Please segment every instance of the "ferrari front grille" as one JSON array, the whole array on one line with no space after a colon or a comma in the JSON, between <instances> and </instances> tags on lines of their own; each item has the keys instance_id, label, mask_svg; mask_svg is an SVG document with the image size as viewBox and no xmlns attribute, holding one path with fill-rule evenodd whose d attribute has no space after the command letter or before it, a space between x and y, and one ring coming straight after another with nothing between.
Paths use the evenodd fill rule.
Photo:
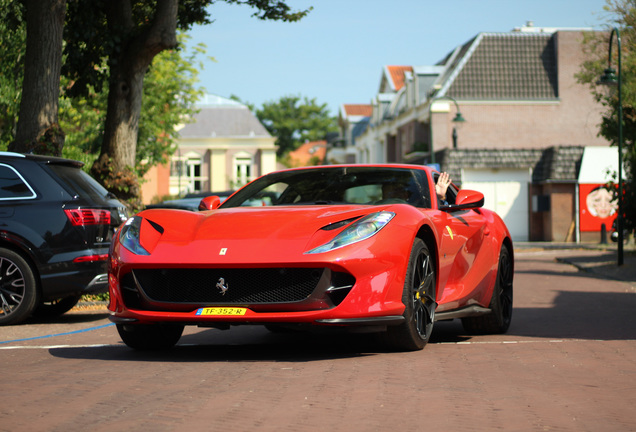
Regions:
<instances>
[{"instance_id":1,"label":"ferrari front grille","mask_svg":"<svg viewBox=\"0 0 636 432\"><path fill-rule=\"evenodd\" d=\"M130 290L135 288L143 292L142 296L153 302L201 304L269 304L301 302L309 298L316 288L325 270L321 268L300 268L200 269L137 269L132 272L132 280L123 281L124 289Z\"/></svg>"}]
</instances>

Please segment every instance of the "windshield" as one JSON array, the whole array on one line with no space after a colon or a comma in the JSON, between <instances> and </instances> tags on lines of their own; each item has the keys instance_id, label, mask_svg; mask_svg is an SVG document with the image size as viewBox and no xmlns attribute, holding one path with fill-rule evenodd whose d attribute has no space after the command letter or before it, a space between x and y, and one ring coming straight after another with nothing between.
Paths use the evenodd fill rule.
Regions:
<instances>
[{"instance_id":1,"label":"windshield","mask_svg":"<svg viewBox=\"0 0 636 432\"><path fill-rule=\"evenodd\" d=\"M417 207L430 208L430 191L425 170L384 167L327 167L314 169L284 171L267 175L247 185L223 203L220 208L228 208L248 205L263 206L294 205L326 205L349 204L376 205L400 203L407 203Z\"/></svg>"}]
</instances>

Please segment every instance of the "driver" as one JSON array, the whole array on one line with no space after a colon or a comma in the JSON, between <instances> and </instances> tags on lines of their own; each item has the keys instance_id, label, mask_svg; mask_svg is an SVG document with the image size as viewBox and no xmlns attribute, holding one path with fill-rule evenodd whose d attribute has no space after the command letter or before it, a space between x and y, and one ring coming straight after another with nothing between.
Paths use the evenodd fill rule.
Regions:
<instances>
[{"instance_id":1,"label":"driver","mask_svg":"<svg viewBox=\"0 0 636 432\"><path fill-rule=\"evenodd\" d=\"M398 181L396 182L384 183L382 186L382 200L393 199L397 199L401 200L408 201L410 193L407 187L403 182Z\"/></svg>"}]
</instances>

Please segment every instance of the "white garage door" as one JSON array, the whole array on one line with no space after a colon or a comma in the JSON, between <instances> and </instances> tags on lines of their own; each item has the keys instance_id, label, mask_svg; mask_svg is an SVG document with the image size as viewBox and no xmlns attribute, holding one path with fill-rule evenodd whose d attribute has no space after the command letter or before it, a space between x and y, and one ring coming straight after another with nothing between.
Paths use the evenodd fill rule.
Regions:
<instances>
[{"instance_id":1,"label":"white garage door","mask_svg":"<svg viewBox=\"0 0 636 432\"><path fill-rule=\"evenodd\" d=\"M528 219L529 214L528 203L528 185L531 180L531 171L527 169L518 170L512 169L462 169L462 188L476 190L484 193L485 201L484 207L497 212L507 225L514 241L528 241L529 226Z\"/></svg>"}]
</instances>

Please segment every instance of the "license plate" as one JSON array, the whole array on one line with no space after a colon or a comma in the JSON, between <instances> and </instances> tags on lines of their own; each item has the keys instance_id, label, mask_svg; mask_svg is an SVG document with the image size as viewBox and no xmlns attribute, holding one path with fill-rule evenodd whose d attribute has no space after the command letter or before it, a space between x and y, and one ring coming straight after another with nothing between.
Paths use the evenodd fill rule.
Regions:
<instances>
[{"instance_id":1,"label":"license plate","mask_svg":"<svg viewBox=\"0 0 636 432\"><path fill-rule=\"evenodd\" d=\"M196 311L196 315L201 316L238 316L245 315L247 308L219 307L210 307L206 308L201 308Z\"/></svg>"}]
</instances>

